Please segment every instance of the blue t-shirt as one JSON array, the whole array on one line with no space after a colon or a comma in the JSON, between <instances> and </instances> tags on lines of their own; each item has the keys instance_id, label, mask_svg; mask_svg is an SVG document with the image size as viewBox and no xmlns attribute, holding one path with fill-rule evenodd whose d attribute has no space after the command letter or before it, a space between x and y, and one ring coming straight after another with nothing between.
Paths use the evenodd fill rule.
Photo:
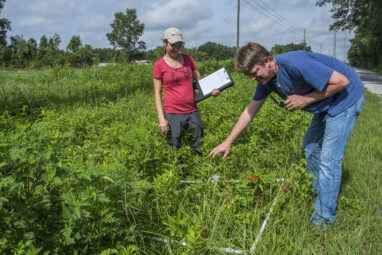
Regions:
<instances>
[{"instance_id":1,"label":"blue t-shirt","mask_svg":"<svg viewBox=\"0 0 382 255\"><path fill-rule=\"evenodd\" d=\"M306 106L303 110L313 113L327 112L330 116L334 116L342 112L354 104L364 93L364 87L358 74L352 68L340 61L331 57L321 54L302 51L295 51L275 56L278 67L278 79L281 89L277 85L277 78L271 80L265 85L258 84L256 90L253 100L263 100L273 91L280 95L284 99L293 94L305 95L315 90L322 92L324 89L333 72L336 71L346 76L351 83L339 92L325 99Z\"/></svg>"}]
</instances>

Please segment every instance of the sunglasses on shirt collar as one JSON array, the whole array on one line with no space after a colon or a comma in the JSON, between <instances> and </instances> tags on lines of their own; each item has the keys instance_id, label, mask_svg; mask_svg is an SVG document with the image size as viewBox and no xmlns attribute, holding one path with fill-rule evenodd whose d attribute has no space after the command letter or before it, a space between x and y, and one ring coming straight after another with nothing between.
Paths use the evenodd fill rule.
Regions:
<instances>
[{"instance_id":1,"label":"sunglasses on shirt collar","mask_svg":"<svg viewBox=\"0 0 382 255\"><path fill-rule=\"evenodd\" d=\"M283 101L279 101L274 98L271 94L272 92L268 86L266 84L265 86L267 89L269 93L269 95L274 102L274 103L280 107L284 108L285 107L285 103ZM285 94L281 87L281 86L278 80L278 76L276 76L276 80L278 88L282 91L281 92Z\"/></svg>"},{"instance_id":2,"label":"sunglasses on shirt collar","mask_svg":"<svg viewBox=\"0 0 382 255\"><path fill-rule=\"evenodd\" d=\"M280 107L284 108L285 107L285 103L281 101L277 101L270 93L269 95L271 98L275 103L277 105Z\"/></svg>"}]
</instances>

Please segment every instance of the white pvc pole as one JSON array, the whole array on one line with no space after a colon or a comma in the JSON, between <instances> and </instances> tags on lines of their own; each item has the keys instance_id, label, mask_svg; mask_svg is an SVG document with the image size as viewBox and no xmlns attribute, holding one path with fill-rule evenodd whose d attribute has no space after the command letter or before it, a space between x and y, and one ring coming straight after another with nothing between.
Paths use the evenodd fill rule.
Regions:
<instances>
[{"instance_id":1,"label":"white pvc pole","mask_svg":"<svg viewBox=\"0 0 382 255\"><path fill-rule=\"evenodd\" d=\"M182 184L188 184L203 183L203 181L199 180L180 180L179 182ZM219 182L224 181L219 179L221 178L217 175L213 175L209 178L211 179L210 182ZM276 182L284 181L284 178L280 178L278 179L274 179L275 183ZM235 180L230 180L236 183L239 183L240 181L241 180L233 179Z\"/></svg>"},{"instance_id":2,"label":"white pvc pole","mask_svg":"<svg viewBox=\"0 0 382 255\"><path fill-rule=\"evenodd\" d=\"M267 215L264 221L263 222L261 227L251 248L250 249L250 254L253 254L262 234L264 231L267 223L270 217L277 202L278 198L279 195L283 187L285 182L285 178L281 178L279 179L274 179L275 182L279 182L282 181L282 183L275 198ZM229 248L214 247L214 248L222 251L227 253L242 254L246 254L245 250L241 250ZM152 239L153 240L165 243L179 243L178 241L169 239L165 239L157 237L151 236L141 236L143 237L147 237ZM180 180L180 183L185 184L189 184L202 183L202 181L198 180ZM211 182L215 182L219 181L220 183L219 177L218 175L215 175L211 176ZM179 245L186 246L187 246L187 242L183 242ZM235 182L241 182L238 180L232 180Z\"/></svg>"},{"instance_id":3,"label":"white pvc pole","mask_svg":"<svg viewBox=\"0 0 382 255\"><path fill-rule=\"evenodd\" d=\"M164 243L179 243L178 241L170 239L161 238L152 236L142 235L142 237L149 238L155 241L161 242ZM246 252L242 250L235 249L229 248L214 247L212 248L217 249L227 253L240 254L246 254ZM183 242L179 244L184 247L188 244L185 242Z\"/></svg>"},{"instance_id":4,"label":"white pvc pole","mask_svg":"<svg viewBox=\"0 0 382 255\"><path fill-rule=\"evenodd\" d=\"M255 241L250 249L250 254L253 254L255 250L256 246L259 241L261 236L265 229L265 227L276 204L278 199L278 197L284 185L284 179L283 182L279 189L279 190L275 198L267 215L258 233Z\"/></svg>"}]
</instances>

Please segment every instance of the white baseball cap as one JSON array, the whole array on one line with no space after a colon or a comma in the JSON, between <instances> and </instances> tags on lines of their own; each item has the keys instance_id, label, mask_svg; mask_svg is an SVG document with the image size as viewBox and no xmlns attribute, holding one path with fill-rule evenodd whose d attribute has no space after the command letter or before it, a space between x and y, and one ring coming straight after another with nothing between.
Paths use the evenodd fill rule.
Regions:
<instances>
[{"instance_id":1,"label":"white baseball cap","mask_svg":"<svg viewBox=\"0 0 382 255\"><path fill-rule=\"evenodd\" d=\"M171 27L165 30L163 35L162 40L166 40L171 44L178 42L184 42L183 38L182 33L179 29L174 27Z\"/></svg>"}]
</instances>

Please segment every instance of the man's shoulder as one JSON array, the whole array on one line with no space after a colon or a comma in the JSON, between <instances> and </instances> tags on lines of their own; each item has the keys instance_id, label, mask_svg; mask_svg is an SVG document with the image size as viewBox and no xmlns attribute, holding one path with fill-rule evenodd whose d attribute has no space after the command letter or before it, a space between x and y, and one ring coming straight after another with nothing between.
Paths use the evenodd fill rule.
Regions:
<instances>
[{"instance_id":1,"label":"man's shoulder","mask_svg":"<svg viewBox=\"0 0 382 255\"><path fill-rule=\"evenodd\" d=\"M319 56L313 56L318 54L316 53L315 53L299 50L301 51L291 51L283 54L277 55L275 57L277 62L278 62L282 65L290 69L291 68L295 68L299 69L299 68L303 67L309 63L316 61Z\"/></svg>"},{"instance_id":2,"label":"man's shoulder","mask_svg":"<svg viewBox=\"0 0 382 255\"><path fill-rule=\"evenodd\" d=\"M302 63L306 57L304 56L306 55L305 52L299 51L292 51L278 55L275 56L277 63L280 65L284 68L288 70L294 69L299 67Z\"/></svg>"},{"instance_id":3,"label":"man's shoulder","mask_svg":"<svg viewBox=\"0 0 382 255\"><path fill-rule=\"evenodd\" d=\"M278 55L275 56L277 61L277 59L288 61L287 60L298 58L304 58L309 56L310 52L305 52L307 51L298 50L300 51L291 51Z\"/></svg>"}]
</instances>

